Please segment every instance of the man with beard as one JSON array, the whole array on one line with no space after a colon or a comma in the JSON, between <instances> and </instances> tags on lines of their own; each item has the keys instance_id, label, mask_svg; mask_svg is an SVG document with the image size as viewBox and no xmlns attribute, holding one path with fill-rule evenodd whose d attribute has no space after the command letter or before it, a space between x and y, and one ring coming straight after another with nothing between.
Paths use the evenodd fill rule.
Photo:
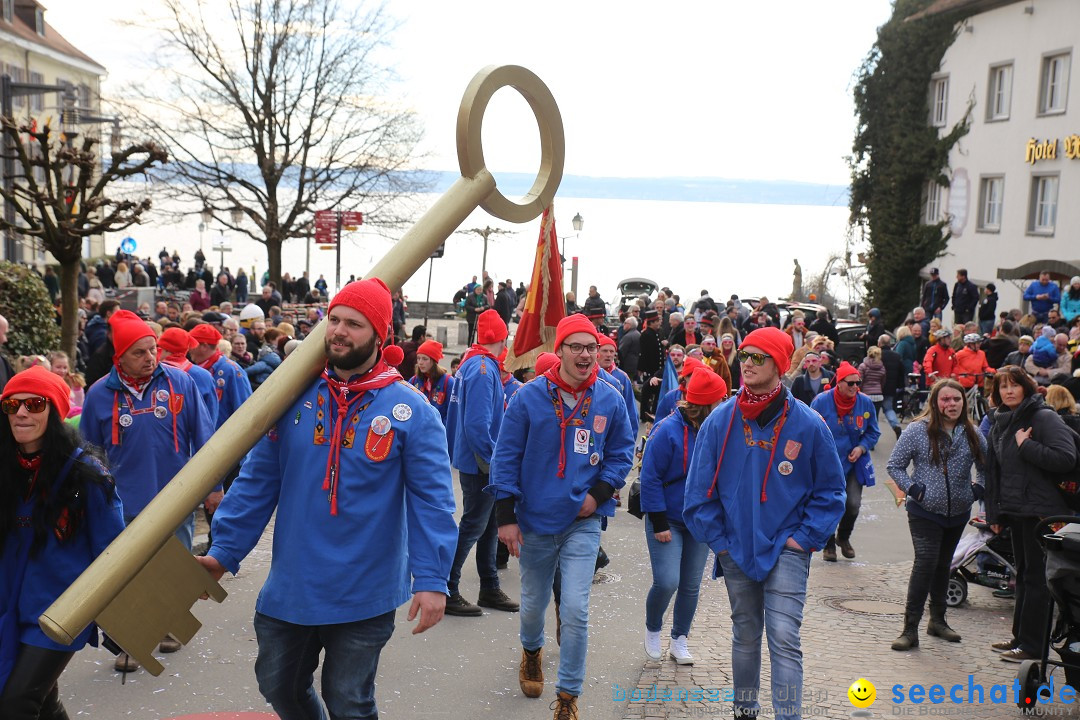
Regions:
<instances>
[{"instance_id":1,"label":"man with beard","mask_svg":"<svg viewBox=\"0 0 1080 720\"><path fill-rule=\"evenodd\" d=\"M407 620L421 617L412 634L427 630L442 619L455 534L452 480L440 415L383 360L382 352L392 320L390 291L380 279L369 279L349 283L336 294L329 308L324 345L327 365L244 460L243 469L213 520L213 544L201 562L214 578L237 571L277 509L271 571L257 601L254 625L259 647L254 670L262 693L281 718L324 718L323 702L332 717L376 717L375 680L380 652L394 630L395 609L413 596ZM321 700L313 687L313 674L323 652Z\"/></svg>"}]
</instances>

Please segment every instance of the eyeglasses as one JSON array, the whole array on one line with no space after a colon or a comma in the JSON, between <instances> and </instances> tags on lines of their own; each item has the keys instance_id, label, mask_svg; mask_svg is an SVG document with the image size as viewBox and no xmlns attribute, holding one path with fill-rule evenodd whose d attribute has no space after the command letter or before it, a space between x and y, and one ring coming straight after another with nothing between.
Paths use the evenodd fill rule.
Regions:
<instances>
[{"instance_id":1,"label":"eyeglasses","mask_svg":"<svg viewBox=\"0 0 1080 720\"><path fill-rule=\"evenodd\" d=\"M599 348L599 344L592 344L586 345L578 343L563 343L563 347L569 348L569 349L572 354L579 355L586 351L589 355L593 355L597 354Z\"/></svg>"},{"instance_id":2,"label":"eyeglasses","mask_svg":"<svg viewBox=\"0 0 1080 720\"><path fill-rule=\"evenodd\" d=\"M850 387L857 387L862 385L862 380L853 380L849 381L842 381Z\"/></svg>"},{"instance_id":3,"label":"eyeglasses","mask_svg":"<svg viewBox=\"0 0 1080 720\"><path fill-rule=\"evenodd\" d=\"M25 405L28 411L35 414L43 412L46 409L48 402L46 398L38 396L28 398L18 399L10 397L3 400L0 406L4 414L11 415L16 414L21 406Z\"/></svg>"},{"instance_id":4,"label":"eyeglasses","mask_svg":"<svg viewBox=\"0 0 1080 720\"><path fill-rule=\"evenodd\" d=\"M762 366L770 356L764 353L752 353L741 350L737 352L740 363L744 363L748 361L752 362L756 366Z\"/></svg>"}]
</instances>

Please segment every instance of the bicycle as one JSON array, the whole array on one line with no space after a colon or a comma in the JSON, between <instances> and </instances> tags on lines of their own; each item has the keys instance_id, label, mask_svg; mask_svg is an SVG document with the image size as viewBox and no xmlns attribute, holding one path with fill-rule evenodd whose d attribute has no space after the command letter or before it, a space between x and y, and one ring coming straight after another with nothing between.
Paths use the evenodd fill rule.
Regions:
<instances>
[{"instance_id":1,"label":"bicycle","mask_svg":"<svg viewBox=\"0 0 1080 720\"><path fill-rule=\"evenodd\" d=\"M907 373L907 380L898 414L901 421L916 417L921 411L929 395L929 389L921 386L921 373Z\"/></svg>"},{"instance_id":2,"label":"bicycle","mask_svg":"<svg viewBox=\"0 0 1080 720\"><path fill-rule=\"evenodd\" d=\"M982 388L982 383L986 378L990 377L992 373L981 372L979 373L958 373L954 376L958 379L965 377L975 377L976 381L965 393L969 416L976 425L980 424L982 420L989 412L989 405Z\"/></svg>"}]
</instances>

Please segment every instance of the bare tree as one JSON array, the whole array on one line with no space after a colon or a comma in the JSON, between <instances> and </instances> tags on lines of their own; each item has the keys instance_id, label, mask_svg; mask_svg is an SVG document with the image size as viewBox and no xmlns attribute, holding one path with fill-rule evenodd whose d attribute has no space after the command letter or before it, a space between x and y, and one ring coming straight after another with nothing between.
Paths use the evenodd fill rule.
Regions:
<instances>
[{"instance_id":1,"label":"bare tree","mask_svg":"<svg viewBox=\"0 0 1080 720\"><path fill-rule=\"evenodd\" d=\"M455 231L460 234L474 234L480 236L484 241L482 263L482 279L487 277L486 265L489 237L493 235L510 234L514 234L514 231L497 228L493 228L488 225L483 228L473 228Z\"/></svg>"},{"instance_id":2,"label":"bare tree","mask_svg":"<svg viewBox=\"0 0 1080 720\"><path fill-rule=\"evenodd\" d=\"M0 216L0 229L11 229L24 235L38 238L61 266L60 286L62 301L61 348L74 360L78 333L78 278L81 268L83 241L87 237L125 229L138 222L151 205L150 199L112 199L107 194L117 183L146 174L152 167L168 162L167 152L152 142L136 144L113 154L103 169L95 137L83 136L80 146L73 143L74 136L54 133L51 127L20 126L14 119L0 116L0 127L7 150L13 157L15 170L11 182L0 186L0 198L13 205L18 222L10 224Z\"/></svg>"},{"instance_id":3,"label":"bare tree","mask_svg":"<svg viewBox=\"0 0 1080 720\"><path fill-rule=\"evenodd\" d=\"M386 97L394 72L379 62L392 26L382 7L358 8L331 0L162 0L164 16L157 24L164 40L156 59L157 71L128 93L128 106L142 119L150 135L169 148L177 162L168 168L162 190L195 214L209 209L218 223L266 245L271 279L280 283L282 244L289 238L310 237L315 210L362 210L366 224L395 225L402 222L394 210L400 197L424 189L424 182L409 166L421 130L413 114L396 106Z\"/></svg>"}]
</instances>

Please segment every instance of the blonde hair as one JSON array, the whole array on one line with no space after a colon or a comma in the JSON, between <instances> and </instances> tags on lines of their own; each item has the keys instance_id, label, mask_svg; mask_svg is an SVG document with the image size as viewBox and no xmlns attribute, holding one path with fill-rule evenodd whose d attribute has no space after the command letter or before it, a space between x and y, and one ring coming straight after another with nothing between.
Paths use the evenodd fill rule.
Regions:
<instances>
[{"instance_id":1,"label":"blonde hair","mask_svg":"<svg viewBox=\"0 0 1080 720\"><path fill-rule=\"evenodd\" d=\"M1071 414L1077 414L1076 405L1076 401L1069 390L1060 385L1052 385L1047 388L1046 397L1046 403L1057 411L1067 410Z\"/></svg>"},{"instance_id":2,"label":"blonde hair","mask_svg":"<svg viewBox=\"0 0 1080 720\"><path fill-rule=\"evenodd\" d=\"M51 371L51 364L46 357L39 355L31 355L27 356L21 356L17 358L15 368L16 372L21 372L35 366L40 366Z\"/></svg>"},{"instance_id":3,"label":"blonde hair","mask_svg":"<svg viewBox=\"0 0 1080 720\"><path fill-rule=\"evenodd\" d=\"M72 370L69 356L65 352L57 350L49 353L48 358L51 365L55 365L56 361L62 359L69 363L69 369L65 377L63 378L69 387L82 389L86 387L85 377L81 373Z\"/></svg>"},{"instance_id":4,"label":"blonde hair","mask_svg":"<svg viewBox=\"0 0 1080 720\"><path fill-rule=\"evenodd\" d=\"M896 333L896 337L898 341L911 336L912 334L909 326L903 325L897 329Z\"/></svg>"},{"instance_id":5,"label":"blonde hair","mask_svg":"<svg viewBox=\"0 0 1080 720\"><path fill-rule=\"evenodd\" d=\"M867 351L867 357L872 358L876 360L880 360L882 353L881 348L877 346L870 346Z\"/></svg>"}]
</instances>

